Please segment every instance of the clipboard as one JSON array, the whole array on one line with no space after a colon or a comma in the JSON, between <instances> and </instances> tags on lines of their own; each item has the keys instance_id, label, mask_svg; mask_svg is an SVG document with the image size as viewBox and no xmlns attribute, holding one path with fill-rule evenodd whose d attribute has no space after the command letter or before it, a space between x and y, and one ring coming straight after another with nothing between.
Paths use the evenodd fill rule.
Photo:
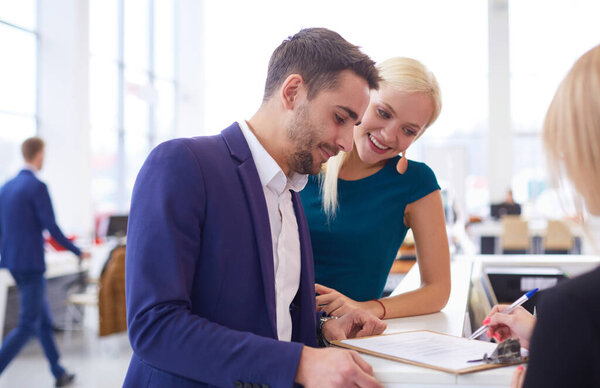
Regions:
<instances>
[{"instance_id":1,"label":"clipboard","mask_svg":"<svg viewBox=\"0 0 600 388\"><path fill-rule=\"evenodd\" d=\"M502 364L488 364L483 361L472 362L468 360L481 359L484 353L491 354L497 346L493 343L469 339L426 330L417 330L392 334L333 341L331 344L336 346L350 349L367 354L395 361L442 371L458 375L514 365L526 362L527 358L522 356L522 361Z\"/></svg>"}]
</instances>

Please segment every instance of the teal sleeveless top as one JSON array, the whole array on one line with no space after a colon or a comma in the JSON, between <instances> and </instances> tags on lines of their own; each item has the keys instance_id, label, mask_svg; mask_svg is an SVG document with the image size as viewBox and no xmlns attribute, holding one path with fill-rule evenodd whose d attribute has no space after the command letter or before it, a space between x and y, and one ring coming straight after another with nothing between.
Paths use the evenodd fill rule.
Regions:
<instances>
[{"instance_id":1,"label":"teal sleeveless top","mask_svg":"<svg viewBox=\"0 0 600 388\"><path fill-rule=\"evenodd\" d=\"M405 206L440 188L434 173L428 166L422 163L409 160L407 171L401 175L395 170L399 156L389 160L383 168L376 173L360 180L350 181L338 179L338 210L331 220L323 212L319 176L311 176L304 190L300 193L309 226L314 256L316 282L332 288L357 301L365 301L381 297L391 267L408 229L404 222Z\"/></svg>"}]
</instances>

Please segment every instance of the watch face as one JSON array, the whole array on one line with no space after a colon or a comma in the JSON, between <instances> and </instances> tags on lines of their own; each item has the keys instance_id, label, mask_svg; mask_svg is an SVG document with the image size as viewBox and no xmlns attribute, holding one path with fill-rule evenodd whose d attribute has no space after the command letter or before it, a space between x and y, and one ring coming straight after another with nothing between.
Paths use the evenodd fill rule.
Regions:
<instances>
[{"instance_id":1,"label":"watch face","mask_svg":"<svg viewBox=\"0 0 600 388\"><path fill-rule=\"evenodd\" d=\"M325 322L332 319L337 319L340 317L334 316L322 316L324 317L320 317L320 321L324 323Z\"/></svg>"}]
</instances>

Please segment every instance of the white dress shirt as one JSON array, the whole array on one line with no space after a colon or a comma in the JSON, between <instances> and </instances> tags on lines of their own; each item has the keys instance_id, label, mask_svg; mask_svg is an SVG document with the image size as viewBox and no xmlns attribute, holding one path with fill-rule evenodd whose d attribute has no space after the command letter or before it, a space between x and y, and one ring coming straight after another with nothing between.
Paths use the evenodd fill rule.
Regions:
<instances>
[{"instance_id":1,"label":"white dress shirt","mask_svg":"<svg viewBox=\"0 0 600 388\"><path fill-rule=\"evenodd\" d=\"M36 177L39 171L36 167L31 164L27 163L25 163L25 165L21 168L23 169L31 171Z\"/></svg>"},{"instance_id":2,"label":"white dress shirt","mask_svg":"<svg viewBox=\"0 0 600 388\"><path fill-rule=\"evenodd\" d=\"M298 226L292 202L290 190L299 191L303 189L307 182L309 176L295 173L288 179L275 160L264 148L250 129L245 120L240 120L238 123L248 144L262 184L267 206L270 224L274 264L277 332L279 340L291 341L292 323L289 308L299 288L301 268L301 256Z\"/></svg>"}]
</instances>

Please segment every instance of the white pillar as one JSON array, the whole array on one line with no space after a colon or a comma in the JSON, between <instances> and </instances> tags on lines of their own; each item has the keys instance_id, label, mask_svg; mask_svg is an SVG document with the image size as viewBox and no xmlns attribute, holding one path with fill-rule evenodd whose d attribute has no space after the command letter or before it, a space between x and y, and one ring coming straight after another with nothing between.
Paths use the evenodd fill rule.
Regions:
<instances>
[{"instance_id":1,"label":"white pillar","mask_svg":"<svg viewBox=\"0 0 600 388\"><path fill-rule=\"evenodd\" d=\"M39 0L38 27L40 36L38 68L39 80L38 97L39 135L46 141L46 158L41 177L48 185L53 202L55 214L59 225L66 234L74 233L80 236L90 236L93 228L90 187L90 163L88 91L88 2L80 0Z\"/></svg>"},{"instance_id":2,"label":"white pillar","mask_svg":"<svg viewBox=\"0 0 600 388\"><path fill-rule=\"evenodd\" d=\"M198 136L205 133L204 122L204 108L205 104L204 83L204 38L203 18L204 0L181 0L176 3L176 13L178 20L175 33L177 57L175 66L178 92L177 97L177 136L183 137Z\"/></svg>"},{"instance_id":3,"label":"white pillar","mask_svg":"<svg viewBox=\"0 0 600 388\"><path fill-rule=\"evenodd\" d=\"M491 203L500 202L504 199L507 190L511 184L513 164L513 149L512 144L513 140L510 113L510 80L508 0L488 0L489 42L489 126L490 130L488 140L488 174L490 198Z\"/></svg>"}]
</instances>

